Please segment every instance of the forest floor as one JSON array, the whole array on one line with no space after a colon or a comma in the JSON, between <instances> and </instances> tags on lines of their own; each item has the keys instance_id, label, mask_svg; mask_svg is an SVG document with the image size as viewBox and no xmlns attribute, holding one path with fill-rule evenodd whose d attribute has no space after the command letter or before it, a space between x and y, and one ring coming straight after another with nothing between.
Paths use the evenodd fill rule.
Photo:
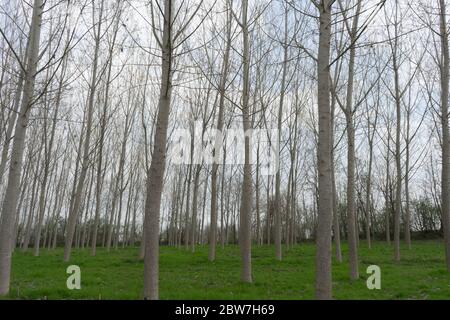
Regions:
<instances>
[{"instance_id":1,"label":"forest floor","mask_svg":"<svg viewBox=\"0 0 450 320\"><path fill-rule=\"evenodd\" d=\"M275 261L273 246L252 247L253 284L244 284L239 281L240 263L238 246L229 246L224 249L218 247L216 263L208 263L208 246L199 246L195 253L181 249L162 246L160 252L160 299L312 299L314 290L314 277L315 247L313 243L303 243L282 251L284 256L282 261ZM24 253L17 249L13 255L12 278L9 299L140 299L143 286L143 262L138 259L139 248L113 249L109 252L103 249L99 249L96 257L91 257L88 249L73 251L71 263L63 263L63 248L52 251L41 250L41 257L34 257L31 252ZM402 246L400 263L393 263L393 247L383 242L375 242L371 250L368 250L365 242L361 240L359 254L360 280L351 282L348 278L347 249L345 244L343 250L344 263L338 264L333 260L333 296L337 299L450 299L450 274L445 271L443 242L438 241L415 241L411 251ZM78 265L81 270L81 290L69 290L66 286L67 275L66 268L70 265ZM378 265L381 269L381 290L369 290L366 285L366 279L370 276L366 272L368 265Z\"/></svg>"}]
</instances>

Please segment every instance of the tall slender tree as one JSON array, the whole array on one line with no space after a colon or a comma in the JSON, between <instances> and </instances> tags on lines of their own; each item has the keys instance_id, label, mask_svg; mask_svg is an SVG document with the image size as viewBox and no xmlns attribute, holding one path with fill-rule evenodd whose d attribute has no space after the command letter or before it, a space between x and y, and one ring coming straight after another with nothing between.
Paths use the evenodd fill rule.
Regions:
<instances>
[{"instance_id":1,"label":"tall slender tree","mask_svg":"<svg viewBox=\"0 0 450 320\"><path fill-rule=\"evenodd\" d=\"M19 112L19 116L15 128L7 186L4 201L2 207L0 230L0 295L4 295L8 294L10 287L11 257L14 232L14 224L19 191L25 141L29 118L34 99L34 91L36 74L39 57L39 50L41 31L42 17L44 9L44 2L41 0L35 0L33 4L33 12L31 21L29 35L29 49L27 54L25 67L26 69L23 90L22 103Z\"/></svg>"}]
</instances>

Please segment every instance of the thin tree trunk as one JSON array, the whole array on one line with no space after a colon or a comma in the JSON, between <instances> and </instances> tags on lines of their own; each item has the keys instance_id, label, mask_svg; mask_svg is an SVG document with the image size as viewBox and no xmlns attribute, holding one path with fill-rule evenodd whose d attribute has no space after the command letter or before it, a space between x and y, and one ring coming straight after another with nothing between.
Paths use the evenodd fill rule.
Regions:
<instances>
[{"instance_id":1,"label":"thin tree trunk","mask_svg":"<svg viewBox=\"0 0 450 320\"><path fill-rule=\"evenodd\" d=\"M99 14L99 18L96 37L95 38L95 44L93 66L89 91L86 132L83 151L83 157L81 166L81 170L74 198L73 208L71 208L68 219L64 252L64 261L66 262L70 261L70 257L77 219L79 214L85 180L89 166L90 152L90 140L92 128L94 105L94 100L98 81L97 77L98 61L100 46L101 31L104 1L102 0Z\"/></svg>"},{"instance_id":2,"label":"thin tree trunk","mask_svg":"<svg viewBox=\"0 0 450 320\"><path fill-rule=\"evenodd\" d=\"M373 156L373 145L371 140L369 143L369 165L367 177L366 192L366 211L365 209L366 216L365 221L366 219L366 237L368 248L371 249L371 236L370 232L371 228L370 229L371 219L371 176L372 172Z\"/></svg>"},{"instance_id":3,"label":"thin tree trunk","mask_svg":"<svg viewBox=\"0 0 450 320\"><path fill-rule=\"evenodd\" d=\"M319 191L318 215L316 239L316 288L315 295L317 299L331 299L332 295L331 276L331 238L332 216L332 194L331 171L331 158L330 111L330 85L329 81L330 73L330 49L331 27L331 17L332 1L322 0L318 6L320 13L320 31L318 57L318 97L319 119L319 132L318 153Z\"/></svg>"},{"instance_id":4,"label":"thin tree trunk","mask_svg":"<svg viewBox=\"0 0 450 320\"><path fill-rule=\"evenodd\" d=\"M390 133L390 129L388 126L387 130L388 132L386 158L386 174L385 195L385 223L386 241L389 246L391 244L390 225L390 196L389 198L390 192L390 136L389 138Z\"/></svg>"},{"instance_id":5,"label":"thin tree trunk","mask_svg":"<svg viewBox=\"0 0 450 320\"><path fill-rule=\"evenodd\" d=\"M355 148L355 132L353 114L354 114L353 101L354 73L355 60L356 50L355 43L357 39L358 23L361 6L361 1L358 1L355 16L354 14L351 30L349 26L347 25L350 35L351 46L348 67L348 76L346 102L346 106L344 112L346 118L347 140L347 214L348 236L349 270L350 279L355 280L359 278L358 263L358 257L357 244L359 237L359 229L357 225L358 219L357 219L355 191L355 163L356 159Z\"/></svg>"},{"instance_id":6,"label":"thin tree trunk","mask_svg":"<svg viewBox=\"0 0 450 320\"><path fill-rule=\"evenodd\" d=\"M246 134L245 139L245 162L243 170L243 178L240 209L239 241L241 256L241 281L251 283L252 279L251 254L251 220L252 198L252 180L251 171L252 171L250 159L251 152L250 147L250 139L247 135L251 126L251 122L249 114L249 89L250 85L249 78L250 59L249 48L249 35L247 19L248 0L242 0L242 23L241 23L243 35L243 53L242 57L243 63L243 82L242 105L242 113L243 127Z\"/></svg>"},{"instance_id":7,"label":"thin tree trunk","mask_svg":"<svg viewBox=\"0 0 450 320\"><path fill-rule=\"evenodd\" d=\"M41 184L41 192L39 200L38 222L35 234L34 251L34 256L39 256L40 242L42 224L44 219L45 209L45 201L46 199L45 194L47 187L47 183L49 175L50 167L50 161L52 154L56 128L61 100L66 62L66 60L64 57L64 64L61 70L61 77L58 86L57 96L55 104L55 108L53 118L50 136L50 140L47 147L45 140L46 151L45 155L43 176ZM43 133L46 135L46 128ZM45 135L44 140L48 139ZM44 121L44 127L46 124Z\"/></svg>"},{"instance_id":8,"label":"thin tree trunk","mask_svg":"<svg viewBox=\"0 0 450 320\"><path fill-rule=\"evenodd\" d=\"M406 245L408 249L411 249L411 230L410 222L411 218L410 211L410 200L409 187L409 183L410 175L409 177L410 163L410 141L411 143L410 136L410 110L406 110L406 139L405 170L404 182L405 186L405 209L404 224L405 232L404 236Z\"/></svg>"},{"instance_id":9,"label":"thin tree trunk","mask_svg":"<svg viewBox=\"0 0 450 320\"><path fill-rule=\"evenodd\" d=\"M217 218L217 196L218 192L217 187L218 163L219 148L220 148L222 141L222 135L220 134L216 137L214 153L214 162L212 167L211 180L211 199L210 203L211 207L210 212L211 217L209 235L209 240L208 261L214 261L216 256ZM223 130L225 99L225 94L229 64L229 60L231 45L231 9L229 2L227 1L227 35L226 46L222 66L219 90L219 107L217 129L221 134ZM221 233L221 239L223 240L222 231ZM222 223L221 225L221 230L223 231ZM221 220L223 223L223 216Z\"/></svg>"},{"instance_id":10,"label":"thin tree trunk","mask_svg":"<svg viewBox=\"0 0 450 320\"><path fill-rule=\"evenodd\" d=\"M144 299L150 299L155 300L159 298L158 288L159 264L159 239L160 209L166 158L166 147L171 97L172 63L173 56L172 47L172 14L173 0L167 0L164 4L164 23L162 41L162 62L161 69L162 77L158 107L157 112L157 119L155 131L152 158L147 183L147 199L145 211L145 235L144 280Z\"/></svg>"},{"instance_id":11,"label":"thin tree trunk","mask_svg":"<svg viewBox=\"0 0 450 320\"><path fill-rule=\"evenodd\" d=\"M256 174L255 190L256 200L255 198L256 206L256 242L259 247L262 243L261 242L261 228L260 207L260 184L259 180L260 172L259 174L260 162L260 142L258 141L257 155Z\"/></svg>"},{"instance_id":12,"label":"thin tree trunk","mask_svg":"<svg viewBox=\"0 0 450 320\"><path fill-rule=\"evenodd\" d=\"M330 143L331 147L331 161L332 165L331 170L331 176L332 190L333 194L332 197L333 219L333 235L335 246L335 256L338 263L342 263L342 259L340 226L338 207L338 203L336 186L335 173L335 153L334 142L335 120L336 100L336 96L337 95L333 94L331 99L331 117L330 121L331 141ZM336 78L334 82L336 84ZM336 76L338 74L336 71Z\"/></svg>"},{"instance_id":13,"label":"thin tree trunk","mask_svg":"<svg viewBox=\"0 0 450 320\"><path fill-rule=\"evenodd\" d=\"M220 238L222 250L223 249L225 245L225 241L226 237L225 230L226 229L224 225L225 223L225 198L226 198L228 202L230 194L229 192L226 197L225 196L226 172L226 167L224 164L222 167L221 188L221 240ZM226 148L224 148L223 164L227 163L226 162Z\"/></svg>"},{"instance_id":14,"label":"thin tree trunk","mask_svg":"<svg viewBox=\"0 0 450 320\"><path fill-rule=\"evenodd\" d=\"M185 216L184 237L184 245L186 250L188 250L189 244L189 221L190 213L189 215L190 210L191 186L193 161L194 155L194 144L195 136L194 128L191 133L190 155L190 160L188 177L187 186L187 194L186 201Z\"/></svg>"},{"instance_id":15,"label":"thin tree trunk","mask_svg":"<svg viewBox=\"0 0 450 320\"><path fill-rule=\"evenodd\" d=\"M204 187L203 196L202 215L200 231L200 243L203 244L205 243L204 238L204 232L205 218L206 202L208 186L206 181L209 179L207 179L206 178Z\"/></svg>"},{"instance_id":16,"label":"thin tree trunk","mask_svg":"<svg viewBox=\"0 0 450 320\"><path fill-rule=\"evenodd\" d=\"M397 58L395 53L393 56L394 81L395 87L396 119L396 129L395 152L396 174L396 190L395 205L394 228L394 261L400 261L400 220L401 216L402 194L402 180L401 157L401 147L400 143L401 131L401 103L399 83L399 75L397 63Z\"/></svg>"},{"instance_id":17,"label":"thin tree trunk","mask_svg":"<svg viewBox=\"0 0 450 320\"><path fill-rule=\"evenodd\" d=\"M192 211L191 235L191 241L190 239L191 247L191 252L195 252L196 239L197 219L197 209L198 199L199 179L200 175L201 165L197 165L194 180L194 190L193 194Z\"/></svg>"},{"instance_id":18,"label":"thin tree trunk","mask_svg":"<svg viewBox=\"0 0 450 320\"><path fill-rule=\"evenodd\" d=\"M103 177L104 177L102 173L103 169L103 155L104 141L106 132L108 107L110 84L111 84L112 56L120 19L120 13L116 19L115 31L113 37L112 44L109 50L109 58L105 92L104 98L103 111L101 118L100 133L99 141L98 146L97 163L96 178L96 197L95 216L94 220L92 240L91 251L91 255L94 256L96 255L97 238L99 221L100 217L101 203L101 197L103 186Z\"/></svg>"},{"instance_id":19,"label":"thin tree trunk","mask_svg":"<svg viewBox=\"0 0 450 320\"><path fill-rule=\"evenodd\" d=\"M449 56L448 35L446 19L446 5L444 0L440 0L440 32L442 56L443 57L442 62L443 64L440 69L441 73L441 114L442 136L442 179L441 197L442 199L442 219L444 235L446 262L447 271L450 271L450 203L449 199L450 187L450 143L448 117L449 78L449 70L450 60Z\"/></svg>"},{"instance_id":20,"label":"thin tree trunk","mask_svg":"<svg viewBox=\"0 0 450 320\"><path fill-rule=\"evenodd\" d=\"M281 211L280 187L281 179L280 170L277 170L275 178L275 196L274 217L275 221L274 230L275 258L280 261L282 260L281 235L282 232L281 227ZM287 65L288 55L288 46L287 42L288 24L287 19L288 17L287 6L285 10L284 35L283 52L284 52L281 84L280 93L280 100L278 112L278 127L277 125L278 133L278 145L281 146L282 116L283 118L283 108L286 86Z\"/></svg>"},{"instance_id":21,"label":"thin tree trunk","mask_svg":"<svg viewBox=\"0 0 450 320\"><path fill-rule=\"evenodd\" d=\"M40 157L41 153L39 153L39 155L37 163L35 170L36 170L33 181L32 188L31 198L29 204L29 212L26 221L25 231L23 243L22 247L22 251L27 251L31 237L31 230L33 222L34 216L35 202L35 198L39 190L38 189L39 171Z\"/></svg>"},{"instance_id":22,"label":"thin tree trunk","mask_svg":"<svg viewBox=\"0 0 450 320\"><path fill-rule=\"evenodd\" d=\"M5 171L8 158L9 150L10 143L12 139L12 134L16 123L17 115L17 111L19 107L23 91L24 73L22 69L19 78L17 88L14 101L13 109L10 117L8 123L8 127L5 134L5 140L2 151L0 163L0 179L2 179ZM25 57L27 56L25 53Z\"/></svg>"}]
</instances>

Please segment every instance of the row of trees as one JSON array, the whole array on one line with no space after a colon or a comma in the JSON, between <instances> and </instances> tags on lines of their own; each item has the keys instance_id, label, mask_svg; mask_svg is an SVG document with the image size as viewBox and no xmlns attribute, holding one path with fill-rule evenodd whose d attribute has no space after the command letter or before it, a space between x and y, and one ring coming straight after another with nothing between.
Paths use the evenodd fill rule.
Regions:
<instances>
[{"instance_id":1,"label":"row of trees","mask_svg":"<svg viewBox=\"0 0 450 320\"><path fill-rule=\"evenodd\" d=\"M252 282L251 245L274 244L274 258L282 260L282 252L302 240L316 239L316 298L331 299L331 249L334 240L335 260L342 262L341 239L348 241L349 280L358 279L358 248L362 237L369 248L374 237L393 244L393 259L399 262L401 237L410 249L412 235L421 232L443 234L446 247L446 265L450 272L449 171L448 93L449 79L448 31L445 0L410 3L398 0L385 0L368 3L360 0L178 1L35 0L30 8L21 2L1 1L0 39L1 69L0 81L1 195L2 203L0 233L0 296L9 293L12 251L32 247L36 257L42 248L52 249L64 244L64 261L70 261L72 248L89 248L93 257L99 245L107 250L140 244L140 256L144 261L144 299L158 299L159 244L172 245L195 251L197 245L209 244L208 261L216 260L216 247L239 242L241 257L241 281ZM276 129L277 134L252 139L246 134L232 142L208 131L213 127L226 134L226 129ZM278 170L267 175L265 154L276 151ZM211 164L196 154L196 148L209 146L215 161ZM185 164L176 163L172 149L181 143ZM187 129L190 137L177 137L176 129ZM240 165L224 164L236 158L243 158ZM243 149L236 148L241 137Z\"/></svg>"}]
</instances>

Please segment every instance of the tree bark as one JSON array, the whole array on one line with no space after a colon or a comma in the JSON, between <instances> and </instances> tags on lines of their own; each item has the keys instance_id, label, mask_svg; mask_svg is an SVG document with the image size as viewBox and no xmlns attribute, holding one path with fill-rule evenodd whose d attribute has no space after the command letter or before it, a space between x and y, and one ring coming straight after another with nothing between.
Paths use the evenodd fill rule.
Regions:
<instances>
[{"instance_id":1,"label":"tree bark","mask_svg":"<svg viewBox=\"0 0 450 320\"><path fill-rule=\"evenodd\" d=\"M330 73L330 50L332 1L326 0L322 0L318 6L320 13L320 29L317 70L318 72L318 98L319 120L318 161L319 186L318 191L319 195L316 241L316 263L315 296L318 299L331 299L332 295L331 270L331 244L332 210L331 156L330 113L330 85L329 81Z\"/></svg>"},{"instance_id":2,"label":"tree bark","mask_svg":"<svg viewBox=\"0 0 450 320\"><path fill-rule=\"evenodd\" d=\"M19 113L18 121L16 125L11 155L11 159L8 177L8 182L2 209L0 231L0 296L8 294L10 287L10 281L12 244L14 233L14 225L19 191L25 141L29 117L32 106L33 96L37 66L39 57L39 48L41 31L42 17L44 6L42 0L35 0L33 6L33 11L29 36L29 54L27 58L24 88L23 93L22 104Z\"/></svg>"},{"instance_id":3,"label":"tree bark","mask_svg":"<svg viewBox=\"0 0 450 320\"><path fill-rule=\"evenodd\" d=\"M158 287L159 265L159 235L161 198L163 186L164 173L166 164L166 147L172 85L172 61L173 57L172 40L172 14L173 0L168 0L164 2L164 22L162 44L161 86L157 114L157 119L155 131L152 158L147 181L147 199L145 211L145 245L144 268L144 299L156 300L159 298Z\"/></svg>"},{"instance_id":4,"label":"tree bark","mask_svg":"<svg viewBox=\"0 0 450 320\"><path fill-rule=\"evenodd\" d=\"M278 145L281 146L281 138L282 124L283 108L286 86L287 65L288 55L288 49L287 38L288 28L287 17L288 19L287 10L286 6L285 13L284 33L283 54L284 54L283 59L282 75L280 93L280 99L278 113L278 122L277 126L278 130ZM280 170L277 170L275 178L275 196L274 217L275 221L274 232L275 254L275 258L280 261L282 260L281 236L281 214L280 185L281 181Z\"/></svg>"},{"instance_id":5,"label":"tree bark","mask_svg":"<svg viewBox=\"0 0 450 320\"><path fill-rule=\"evenodd\" d=\"M450 143L448 117L449 80L449 70L450 60L449 56L448 35L446 19L446 6L444 0L440 0L440 32L442 56L442 65L440 69L441 73L441 114L442 136L442 185L441 189L442 207L442 219L444 235L445 249L446 263L447 271L450 271L450 202L449 198L450 188Z\"/></svg>"},{"instance_id":6,"label":"tree bark","mask_svg":"<svg viewBox=\"0 0 450 320\"><path fill-rule=\"evenodd\" d=\"M240 212L239 239L241 258L241 281L251 283L252 281L251 254L251 221L252 199L252 190L251 161L250 138L247 133L251 127L251 122L249 114L249 70L250 66L249 61L250 57L249 52L249 35L247 18L248 0L242 0L242 23L241 23L243 35L243 53L242 57L243 63L243 82L242 105L242 112L243 128L246 133L245 140L245 162L243 170L243 177Z\"/></svg>"}]
</instances>

